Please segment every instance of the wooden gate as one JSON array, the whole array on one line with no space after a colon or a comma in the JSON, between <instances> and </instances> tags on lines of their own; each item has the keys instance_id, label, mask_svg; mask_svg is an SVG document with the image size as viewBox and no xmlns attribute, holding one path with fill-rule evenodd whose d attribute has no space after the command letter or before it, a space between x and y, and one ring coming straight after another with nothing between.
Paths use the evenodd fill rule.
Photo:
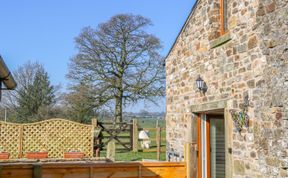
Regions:
<instances>
[{"instance_id":1,"label":"wooden gate","mask_svg":"<svg viewBox=\"0 0 288 178\"><path fill-rule=\"evenodd\" d=\"M131 121L130 123L124 122L115 123L111 122L97 122L97 127L99 128L100 126L103 137L102 143L104 144L104 149L107 148L108 143L113 140L115 140L116 148L118 150L125 150L129 151L132 150L133 140L133 125Z\"/></svg>"}]
</instances>

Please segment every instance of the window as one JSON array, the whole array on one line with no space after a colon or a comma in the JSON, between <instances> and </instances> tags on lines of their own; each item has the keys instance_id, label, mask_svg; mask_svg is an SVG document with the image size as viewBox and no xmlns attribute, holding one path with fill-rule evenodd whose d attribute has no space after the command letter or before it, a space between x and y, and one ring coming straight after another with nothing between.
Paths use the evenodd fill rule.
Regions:
<instances>
[{"instance_id":1,"label":"window","mask_svg":"<svg viewBox=\"0 0 288 178\"><path fill-rule=\"evenodd\" d=\"M227 1L229 0L220 0L220 34L222 35L226 33L228 29L228 25L227 20L228 20L227 16L228 18L227 5Z\"/></svg>"},{"instance_id":2,"label":"window","mask_svg":"<svg viewBox=\"0 0 288 178\"><path fill-rule=\"evenodd\" d=\"M211 36L213 38L208 38L212 40L210 40L210 49L215 48L224 44L231 40L231 36L228 29L228 17L229 11L228 6L229 0L215 0L213 1L217 1L217 10L219 10L219 16L216 18L218 18L217 23L218 26L215 28L213 28L213 31L209 37ZM219 4L220 2L220 6Z\"/></svg>"}]
</instances>

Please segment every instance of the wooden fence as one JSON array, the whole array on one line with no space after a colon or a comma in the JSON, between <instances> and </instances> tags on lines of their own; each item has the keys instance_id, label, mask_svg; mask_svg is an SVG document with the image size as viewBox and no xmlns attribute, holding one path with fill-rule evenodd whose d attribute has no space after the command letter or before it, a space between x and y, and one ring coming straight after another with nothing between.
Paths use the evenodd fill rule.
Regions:
<instances>
[{"instance_id":1,"label":"wooden fence","mask_svg":"<svg viewBox=\"0 0 288 178\"><path fill-rule=\"evenodd\" d=\"M59 163L58 161L53 163L19 163L15 164L9 163L0 163L0 178L66 178L70 177L77 178L139 178L186 178L186 164L183 162L174 163L170 162L144 162L112 163L96 163L66 162Z\"/></svg>"},{"instance_id":2,"label":"wooden fence","mask_svg":"<svg viewBox=\"0 0 288 178\"><path fill-rule=\"evenodd\" d=\"M156 141L157 149L142 150L145 152L157 152L157 159L160 160L161 146L161 140L166 139L161 137L163 129L159 127L153 128L140 128L138 124L138 120L134 119L129 123L124 122L115 124L111 122L98 122L97 119L93 119L91 125L82 124L62 119L50 119L44 121L27 124L21 124L9 123L0 121L0 151L10 152L10 159L24 158L27 152L39 152L43 151L48 152L48 158L62 158L64 153L70 150L77 150L83 152L86 157L90 157L99 156L99 151L102 144L105 148L111 140L115 140L115 144L122 146L122 148L116 147L118 151L119 149L137 152L139 148L138 130L147 130L156 132L155 138L150 138L151 141ZM100 130L104 137L102 141L98 138Z\"/></svg>"},{"instance_id":3,"label":"wooden fence","mask_svg":"<svg viewBox=\"0 0 288 178\"><path fill-rule=\"evenodd\" d=\"M151 133L150 136L150 138L146 140L148 140L152 142L156 141L156 150L155 148L145 149L141 150L144 152L157 152L156 160L160 160L160 156L161 152L165 152L167 150L161 149L161 143L162 141L166 141L166 137L161 133L166 129L165 127L161 128L157 123L155 128L143 128L139 127L138 120L134 119L133 122L133 142L133 151L137 152L138 150L139 152L139 141L145 141L145 139L138 139L138 131L145 130L149 131L150 133L155 132L154 136L153 138Z\"/></svg>"},{"instance_id":4,"label":"wooden fence","mask_svg":"<svg viewBox=\"0 0 288 178\"><path fill-rule=\"evenodd\" d=\"M167 150L165 149L161 149L161 144L164 139L166 142L166 137L163 137L161 133L162 133L164 129L165 131L165 128L158 127L154 128L140 128L140 130L147 130L151 132L156 132L155 137L150 137L148 140L152 141L150 142L155 141L156 143L156 149L152 147L152 148L147 149L143 149L143 152L157 152L157 156L156 159L159 160L160 160L160 156L161 152L165 152ZM141 141L141 139L137 139L140 141ZM143 141L145 140L143 139L142 139Z\"/></svg>"},{"instance_id":5,"label":"wooden fence","mask_svg":"<svg viewBox=\"0 0 288 178\"><path fill-rule=\"evenodd\" d=\"M50 160L32 161L20 162L23 160L14 161L12 160L0 161L0 178L71 178L134 178L186 178L197 177L197 158L196 143L186 143L184 149L184 162L106 162L109 160L96 161L92 159L77 161L57 160Z\"/></svg>"},{"instance_id":6,"label":"wooden fence","mask_svg":"<svg viewBox=\"0 0 288 178\"><path fill-rule=\"evenodd\" d=\"M85 157L93 157L94 137L94 133L96 128L96 124L87 125L81 124L67 120L61 119L51 119L43 121L29 124L19 124L3 122L0 122L0 145L1 151L10 152L10 159L23 158L27 152L36 152L43 151L48 152L48 158L62 158L64 153L70 150L76 150L80 151L84 153Z\"/></svg>"},{"instance_id":7,"label":"wooden fence","mask_svg":"<svg viewBox=\"0 0 288 178\"><path fill-rule=\"evenodd\" d=\"M161 147L161 141L166 140L166 139L161 133L166 130L165 129L158 126L158 125L154 128L141 128L138 122L138 119L134 119L130 122L121 122L117 123L109 122L97 122L97 128L100 128L103 135L103 141L102 139L104 147L105 150L107 146L110 141L115 140L115 144L119 145L116 150L124 150L129 151L133 150L135 152L139 151L139 141L145 141L142 139L138 139L139 131L143 130L147 130L151 132L155 132L156 134L152 137L149 138L150 141L156 142L157 148L155 149L145 149L142 151L147 152L158 152L160 157ZM164 151L166 150L161 150Z\"/></svg>"},{"instance_id":8,"label":"wooden fence","mask_svg":"<svg viewBox=\"0 0 288 178\"><path fill-rule=\"evenodd\" d=\"M121 146L116 148L119 150L123 150L130 151L132 150L133 140L132 141L133 135L133 125L131 121L131 123L123 122L116 123L110 122L99 122L98 120L97 124L97 128L101 129L101 130L103 137L103 143L104 149L106 149L109 142L113 140L116 142L114 143L118 145Z\"/></svg>"}]
</instances>

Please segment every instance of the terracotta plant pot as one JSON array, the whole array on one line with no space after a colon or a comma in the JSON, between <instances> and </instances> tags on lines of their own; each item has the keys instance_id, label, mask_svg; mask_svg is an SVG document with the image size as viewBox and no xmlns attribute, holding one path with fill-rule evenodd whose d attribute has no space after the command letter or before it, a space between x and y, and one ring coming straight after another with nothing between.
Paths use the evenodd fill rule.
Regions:
<instances>
[{"instance_id":1,"label":"terracotta plant pot","mask_svg":"<svg viewBox=\"0 0 288 178\"><path fill-rule=\"evenodd\" d=\"M26 154L26 158L31 159L41 159L48 158L48 152L27 152Z\"/></svg>"},{"instance_id":2,"label":"terracotta plant pot","mask_svg":"<svg viewBox=\"0 0 288 178\"><path fill-rule=\"evenodd\" d=\"M82 159L84 157L84 153L80 152L65 152L64 154L64 158L78 158Z\"/></svg>"},{"instance_id":3,"label":"terracotta plant pot","mask_svg":"<svg viewBox=\"0 0 288 178\"><path fill-rule=\"evenodd\" d=\"M0 159L9 159L10 154L7 152L0 152Z\"/></svg>"}]
</instances>

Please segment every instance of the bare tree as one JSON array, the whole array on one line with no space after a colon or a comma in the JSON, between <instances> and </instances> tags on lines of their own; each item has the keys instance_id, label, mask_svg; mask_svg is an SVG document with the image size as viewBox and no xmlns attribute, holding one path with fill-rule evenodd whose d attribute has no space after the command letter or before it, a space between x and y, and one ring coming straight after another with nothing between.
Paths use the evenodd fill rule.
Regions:
<instances>
[{"instance_id":1,"label":"bare tree","mask_svg":"<svg viewBox=\"0 0 288 178\"><path fill-rule=\"evenodd\" d=\"M67 115L69 118L75 121L82 123L91 123L91 118L96 115L96 111L97 107L95 107L94 102L93 92L91 89L91 85L89 85L89 81L85 82L83 81L78 84L71 87L70 88L70 92L64 96L64 99L66 103Z\"/></svg>"},{"instance_id":2,"label":"bare tree","mask_svg":"<svg viewBox=\"0 0 288 178\"><path fill-rule=\"evenodd\" d=\"M51 109L56 100L55 91L56 93L56 87L50 84L49 78L47 73L42 65L36 62L34 63L29 62L19 67L17 70L13 72L13 76L14 76L17 83L17 88L13 91L8 91L4 93L5 101L2 105L3 105L15 114L13 114L14 118L13 120L17 122L27 122L40 120L48 117L51 113Z\"/></svg>"},{"instance_id":3,"label":"bare tree","mask_svg":"<svg viewBox=\"0 0 288 178\"><path fill-rule=\"evenodd\" d=\"M112 17L108 22L100 24L96 29L89 27L84 28L81 33L76 39L76 46L78 50L78 54L73 57L69 66L68 78L78 82L82 80L88 80L93 82L94 98L96 106L100 106L108 102L113 101L115 105L115 121L122 122L122 116L123 104L135 103L139 100L147 100L154 101L155 97L164 95L164 85L165 75L163 63L163 58L158 54L161 47L159 39L153 35L145 32L145 28L151 25L151 21L145 17L126 14L120 14Z\"/></svg>"}]
</instances>

